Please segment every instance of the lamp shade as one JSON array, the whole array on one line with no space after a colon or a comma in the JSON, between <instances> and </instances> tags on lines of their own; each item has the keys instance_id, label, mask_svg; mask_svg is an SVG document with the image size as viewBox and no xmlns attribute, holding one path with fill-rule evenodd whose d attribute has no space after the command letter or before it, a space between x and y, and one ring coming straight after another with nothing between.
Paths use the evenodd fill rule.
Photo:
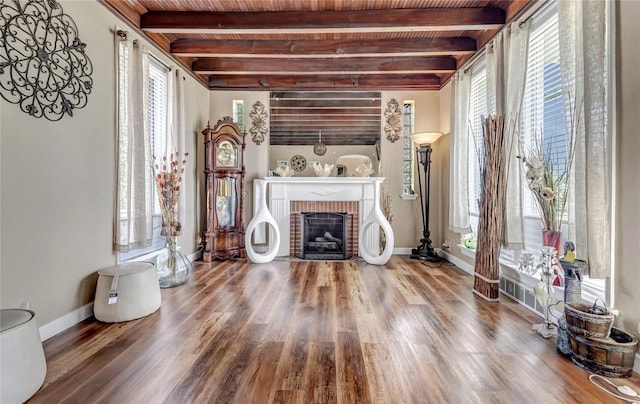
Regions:
<instances>
[{"instance_id":1,"label":"lamp shade","mask_svg":"<svg viewBox=\"0 0 640 404\"><path fill-rule=\"evenodd\" d=\"M422 132L418 133L413 133L410 137L414 143L418 145L435 143L433 142L437 141L443 134L440 132Z\"/></svg>"}]
</instances>

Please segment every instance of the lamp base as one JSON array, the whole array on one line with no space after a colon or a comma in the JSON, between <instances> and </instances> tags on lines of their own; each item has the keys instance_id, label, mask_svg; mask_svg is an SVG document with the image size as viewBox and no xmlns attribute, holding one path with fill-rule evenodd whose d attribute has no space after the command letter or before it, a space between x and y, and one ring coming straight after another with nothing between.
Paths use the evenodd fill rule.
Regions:
<instances>
[{"instance_id":1,"label":"lamp base","mask_svg":"<svg viewBox=\"0 0 640 404\"><path fill-rule=\"evenodd\" d=\"M550 323L543 323L541 324L536 324L532 326L532 330L538 333L544 338L548 338L552 336L557 336L558 333L557 328L554 324Z\"/></svg>"},{"instance_id":2,"label":"lamp base","mask_svg":"<svg viewBox=\"0 0 640 404\"><path fill-rule=\"evenodd\" d=\"M416 259L431 262L441 262L442 258L436 254L433 250L421 249L412 249L412 252L410 256L411 259Z\"/></svg>"}]
</instances>

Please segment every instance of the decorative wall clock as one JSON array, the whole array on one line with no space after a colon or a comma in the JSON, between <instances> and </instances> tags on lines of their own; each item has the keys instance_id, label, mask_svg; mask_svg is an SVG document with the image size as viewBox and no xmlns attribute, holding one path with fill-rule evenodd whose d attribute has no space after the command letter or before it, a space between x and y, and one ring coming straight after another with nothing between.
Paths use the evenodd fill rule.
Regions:
<instances>
[{"instance_id":1,"label":"decorative wall clock","mask_svg":"<svg viewBox=\"0 0 640 404\"><path fill-rule=\"evenodd\" d=\"M54 122L67 115L73 116L73 109L85 107L93 83L91 76L93 69L91 62L85 51L86 44L79 39L77 26L71 17L65 13L56 0L0 1L0 29L2 36L0 40L0 94L8 102L19 105L22 111L37 118L43 117Z\"/></svg>"},{"instance_id":2,"label":"decorative wall clock","mask_svg":"<svg viewBox=\"0 0 640 404\"><path fill-rule=\"evenodd\" d=\"M384 129L386 134L386 138L392 143L398 140L402 131L401 110L399 104L396 100L392 98L387 104L387 107L384 113L386 121Z\"/></svg>"},{"instance_id":3,"label":"decorative wall clock","mask_svg":"<svg viewBox=\"0 0 640 404\"><path fill-rule=\"evenodd\" d=\"M307 161L305 157L301 155L294 155L291 159L290 163L291 167L297 172L300 172L304 170L307 166Z\"/></svg>"},{"instance_id":4,"label":"decorative wall clock","mask_svg":"<svg viewBox=\"0 0 640 404\"><path fill-rule=\"evenodd\" d=\"M250 118L252 119L252 127L250 128L250 132L252 136L252 141L258 145L259 145L263 142L268 131L267 126L267 119L268 117L265 106L259 100L253 105L253 109L250 114Z\"/></svg>"}]
</instances>

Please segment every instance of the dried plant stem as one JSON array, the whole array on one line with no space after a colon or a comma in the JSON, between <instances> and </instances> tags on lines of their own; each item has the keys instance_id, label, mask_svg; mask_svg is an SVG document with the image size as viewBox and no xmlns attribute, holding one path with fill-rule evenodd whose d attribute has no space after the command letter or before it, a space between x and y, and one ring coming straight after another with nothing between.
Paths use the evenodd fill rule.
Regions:
<instances>
[{"instance_id":1,"label":"dried plant stem","mask_svg":"<svg viewBox=\"0 0 640 404\"><path fill-rule=\"evenodd\" d=\"M498 299L499 293L499 255L504 219L504 211L506 203L506 184L508 173L509 152L512 142L505 130L505 122L501 115L487 117L483 122L482 155L479 159L480 164L481 192L479 207L479 217L474 280L474 292L487 300L494 301Z\"/></svg>"}]
</instances>

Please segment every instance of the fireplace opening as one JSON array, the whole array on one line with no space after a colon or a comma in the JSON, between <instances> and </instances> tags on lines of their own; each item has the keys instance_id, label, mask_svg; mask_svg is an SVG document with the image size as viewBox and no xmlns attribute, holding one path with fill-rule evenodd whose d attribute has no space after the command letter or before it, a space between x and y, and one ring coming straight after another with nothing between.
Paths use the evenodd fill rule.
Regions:
<instances>
[{"instance_id":1,"label":"fireplace opening","mask_svg":"<svg viewBox=\"0 0 640 404\"><path fill-rule=\"evenodd\" d=\"M320 212L302 212L302 256L299 258L308 259L337 260L342 260L347 258L347 223L348 213Z\"/></svg>"}]
</instances>

